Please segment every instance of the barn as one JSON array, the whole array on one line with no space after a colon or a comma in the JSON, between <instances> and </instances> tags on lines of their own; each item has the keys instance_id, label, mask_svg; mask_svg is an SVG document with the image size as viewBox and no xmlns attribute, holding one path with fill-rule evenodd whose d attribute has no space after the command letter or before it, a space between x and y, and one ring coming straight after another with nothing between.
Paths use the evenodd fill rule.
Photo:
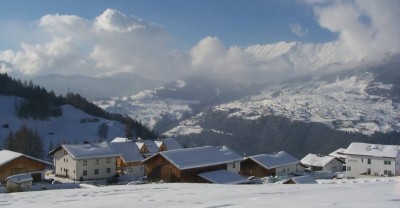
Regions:
<instances>
[{"instance_id":1,"label":"barn","mask_svg":"<svg viewBox=\"0 0 400 208\"><path fill-rule=\"evenodd\" d=\"M198 174L206 172L221 170L226 170L230 163L231 164L242 160L242 158L236 154L226 154L218 148L209 146L204 147L190 148L159 152L143 161L146 166L146 171L148 180L153 181L163 180L167 182L202 182L199 178Z\"/></svg>"},{"instance_id":2,"label":"barn","mask_svg":"<svg viewBox=\"0 0 400 208\"><path fill-rule=\"evenodd\" d=\"M0 183L4 183L6 179L10 176L25 173L31 173L34 182L42 180L44 177L44 172L47 166L52 166L52 164L43 160L38 159L21 153L15 152L8 150L2 150L0 153Z\"/></svg>"}]
</instances>

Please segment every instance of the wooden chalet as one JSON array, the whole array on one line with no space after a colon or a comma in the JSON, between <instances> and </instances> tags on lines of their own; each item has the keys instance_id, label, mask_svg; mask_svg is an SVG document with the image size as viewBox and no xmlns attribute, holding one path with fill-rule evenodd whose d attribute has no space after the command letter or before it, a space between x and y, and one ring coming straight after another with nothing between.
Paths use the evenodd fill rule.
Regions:
<instances>
[{"instance_id":1,"label":"wooden chalet","mask_svg":"<svg viewBox=\"0 0 400 208\"><path fill-rule=\"evenodd\" d=\"M2 150L0 153L0 183L4 183L6 179L10 176L25 173L31 173L34 182L39 181L44 178L44 172L47 166L52 166L52 164L48 162L29 156L24 154L7 150Z\"/></svg>"},{"instance_id":2,"label":"wooden chalet","mask_svg":"<svg viewBox=\"0 0 400 208\"><path fill-rule=\"evenodd\" d=\"M283 175L301 171L305 169L300 163L300 161L284 151L281 151L275 154L266 154L251 156L245 159L241 163L241 169L240 174L243 175L253 176L260 177L280 175Z\"/></svg>"},{"instance_id":3,"label":"wooden chalet","mask_svg":"<svg viewBox=\"0 0 400 208\"><path fill-rule=\"evenodd\" d=\"M173 138L166 138L168 139L160 140L156 140L155 143L158 146L159 152L173 150L179 149L183 149L183 147Z\"/></svg>"},{"instance_id":4,"label":"wooden chalet","mask_svg":"<svg viewBox=\"0 0 400 208\"><path fill-rule=\"evenodd\" d=\"M116 152L121 154L121 156L117 157L117 173L121 175L128 174L130 174L138 177L143 176L145 175L144 165L141 163L144 159L145 158L141 155L137 146L133 141L129 140L122 142L111 142L110 144L111 146L115 151Z\"/></svg>"},{"instance_id":5,"label":"wooden chalet","mask_svg":"<svg viewBox=\"0 0 400 208\"><path fill-rule=\"evenodd\" d=\"M203 147L180 149L160 152L150 157L143 161L146 166L146 172L148 180L153 181L163 180L167 182L203 182L199 178L198 174L201 173L219 170L226 170L229 163L233 163L243 159L234 155L226 155L217 148L209 146Z\"/></svg>"}]
</instances>

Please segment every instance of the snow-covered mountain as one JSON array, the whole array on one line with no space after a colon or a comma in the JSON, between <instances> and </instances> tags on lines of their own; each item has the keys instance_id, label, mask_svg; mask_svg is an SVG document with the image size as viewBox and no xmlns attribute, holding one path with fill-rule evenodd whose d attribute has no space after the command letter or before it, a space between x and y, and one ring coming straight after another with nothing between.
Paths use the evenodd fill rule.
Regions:
<instances>
[{"instance_id":1,"label":"snow-covered mountain","mask_svg":"<svg viewBox=\"0 0 400 208\"><path fill-rule=\"evenodd\" d=\"M238 99L258 90L261 87L254 85L238 84L230 80L224 80L200 77L187 77L167 84L162 87L151 90L145 90L131 96L116 97L108 99L103 99L94 101L95 104L108 111L122 114L126 114L139 121L151 128L160 131L183 119L185 119L199 112L202 108ZM163 127L161 123L166 123Z\"/></svg>"},{"instance_id":2,"label":"snow-covered mountain","mask_svg":"<svg viewBox=\"0 0 400 208\"><path fill-rule=\"evenodd\" d=\"M394 131L400 133L400 104L398 99L399 89L399 85L395 83L391 83L384 80L379 80L384 72L378 70L385 70L377 68L371 71L351 72L345 72L340 75L319 77L315 77L307 80L299 80L282 84L272 84L257 95L248 96L244 98L231 102L211 107L213 112L226 114L228 118L233 118L249 120L257 120L263 117L270 115L278 116L304 122L315 122L325 124L333 129L348 132L358 132L369 136L375 132L380 132L385 133ZM198 134L205 130L210 131L219 132L219 129L210 129L204 128L204 113L200 113L192 117L179 123L179 125L164 133L169 136L173 136L193 134ZM391 72L398 76L397 72L399 64L394 64L386 67L392 67Z\"/></svg>"}]
</instances>

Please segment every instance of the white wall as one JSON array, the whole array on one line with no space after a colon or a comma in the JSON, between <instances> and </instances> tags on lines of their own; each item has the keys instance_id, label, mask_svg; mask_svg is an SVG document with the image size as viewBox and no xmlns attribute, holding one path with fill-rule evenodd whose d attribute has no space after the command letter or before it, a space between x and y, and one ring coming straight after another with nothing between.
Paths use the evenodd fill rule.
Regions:
<instances>
[{"instance_id":1,"label":"white wall","mask_svg":"<svg viewBox=\"0 0 400 208\"><path fill-rule=\"evenodd\" d=\"M276 170L276 175L284 175L296 172L301 171L303 170L300 165L296 164L294 164L290 165L281 167L277 167Z\"/></svg>"},{"instance_id":2,"label":"white wall","mask_svg":"<svg viewBox=\"0 0 400 208\"><path fill-rule=\"evenodd\" d=\"M329 172L342 172L343 170L343 163L337 160L338 159L333 159L333 160L324 167L323 167L322 171Z\"/></svg>"},{"instance_id":3,"label":"white wall","mask_svg":"<svg viewBox=\"0 0 400 208\"><path fill-rule=\"evenodd\" d=\"M236 161L232 163L228 163L227 166L227 171L235 173L239 173L240 171L240 161Z\"/></svg>"},{"instance_id":4,"label":"white wall","mask_svg":"<svg viewBox=\"0 0 400 208\"><path fill-rule=\"evenodd\" d=\"M72 179L74 179L76 170L76 161L66 152L64 148L60 148L62 149L54 153L55 169L55 173L57 176L61 176L66 177L66 174L68 174L68 177Z\"/></svg>"},{"instance_id":5,"label":"white wall","mask_svg":"<svg viewBox=\"0 0 400 208\"><path fill-rule=\"evenodd\" d=\"M368 171L368 167L371 171L371 175L383 175L385 170L389 171L393 174L397 173L396 172L396 163L400 162L398 161L397 161L393 158L385 158L373 157L354 155L348 155L346 159L346 167L347 165L346 175L349 177L359 177L364 173ZM391 163L390 165L386 164L384 164L384 161L390 161ZM368 159L371 159L371 164L368 164Z\"/></svg>"},{"instance_id":6,"label":"white wall","mask_svg":"<svg viewBox=\"0 0 400 208\"><path fill-rule=\"evenodd\" d=\"M137 177L141 177L145 175L145 166L143 165L134 165L136 166L131 166L125 167L123 171L124 171L124 174L129 174L133 175Z\"/></svg>"}]
</instances>

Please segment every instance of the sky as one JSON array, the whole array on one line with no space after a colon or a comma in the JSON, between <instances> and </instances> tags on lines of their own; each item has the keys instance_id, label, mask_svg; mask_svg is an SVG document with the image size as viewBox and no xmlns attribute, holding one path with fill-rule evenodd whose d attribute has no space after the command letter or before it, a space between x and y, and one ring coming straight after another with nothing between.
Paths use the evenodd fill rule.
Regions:
<instances>
[{"instance_id":1,"label":"sky","mask_svg":"<svg viewBox=\"0 0 400 208\"><path fill-rule=\"evenodd\" d=\"M260 46L298 42L321 48L325 44L338 45L335 49L337 53L348 54L358 60L368 56L381 58L383 54L399 52L400 27L398 22L400 11L400 1L396 0L375 1L371 0L234 0L208 0L196 1L174 0L169 1L155 0L108 1L104 0L92 1L71 0L67 1L40 0L36 1L8 0L0 0L0 72L16 73L33 76L51 73L98 76L122 72L133 72L149 78L171 80L182 76L200 72L238 75L270 70L270 68L280 68L279 61L275 61L274 65L266 64L272 57L262 58L247 50L251 46Z\"/></svg>"}]
</instances>

